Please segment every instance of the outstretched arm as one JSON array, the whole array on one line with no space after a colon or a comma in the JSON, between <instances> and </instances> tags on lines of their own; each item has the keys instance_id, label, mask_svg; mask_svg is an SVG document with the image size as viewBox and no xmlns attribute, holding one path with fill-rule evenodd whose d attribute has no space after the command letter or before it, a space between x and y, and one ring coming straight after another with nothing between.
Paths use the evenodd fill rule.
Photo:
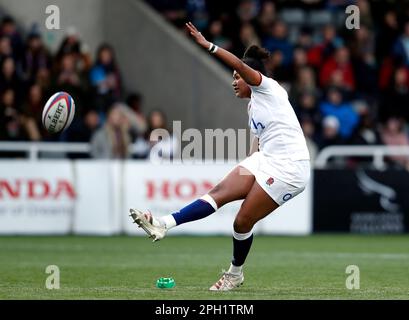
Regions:
<instances>
[{"instance_id":1,"label":"outstretched arm","mask_svg":"<svg viewBox=\"0 0 409 320\"><path fill-rule=\"evenodd\" d=\"M220 59L238 73L248 85L255 86L260 85L261 81L261 76L259 72L253 69L227 50L220 48L213 54ZM196 28L191 22L185 24L190 33L197 43L207 50L209 50L212 44L208 41L205 38Z\"/></svg>"}]
</instances>

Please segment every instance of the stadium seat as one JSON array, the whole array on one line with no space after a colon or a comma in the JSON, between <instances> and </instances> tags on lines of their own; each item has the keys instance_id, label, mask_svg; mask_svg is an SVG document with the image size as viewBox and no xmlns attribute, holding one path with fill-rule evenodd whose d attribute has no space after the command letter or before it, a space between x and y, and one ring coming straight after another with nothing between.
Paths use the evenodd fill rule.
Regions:
<instances>
[{"instance_id":1,"label":"stadium seat","mask_svg":"<svg viewBox=\"0 0 409 320\"><path fill-rule=\"evenodd\" d=\"M317 27L332 23L333 18L332 13L324 10L314 10L309 13L308 20L308 24L312 27Z\"/></svg>"},{"instance_id":2,"label":"stadium seat","mask_svg":"<svg viewBox=\"0 0 409 320\"><path fill-rule=\"evenodd\" d=\"M280 15L281 18L286 24L291 25L303 25L306 21L306 16L305 11L304 11L300 9L283 9Z\"/></svg>"}]
</instances>

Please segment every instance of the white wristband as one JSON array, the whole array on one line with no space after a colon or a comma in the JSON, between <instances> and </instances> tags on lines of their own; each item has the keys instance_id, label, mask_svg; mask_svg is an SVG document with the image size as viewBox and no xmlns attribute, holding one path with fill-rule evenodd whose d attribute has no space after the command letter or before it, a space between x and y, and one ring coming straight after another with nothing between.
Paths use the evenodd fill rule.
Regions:
<instances>
[{"instance_id":1,"label":"white wristband","mask_svg":"<svg viewBox=\"0 0 409 320\"><path fill-rule=\"evenodd\" d=\"M217 51L218 47L219 46L212 44L214 43L210 43L210 45L208 49L209 52L211 53L215 53Z\"/></svg>"}]
</instances>

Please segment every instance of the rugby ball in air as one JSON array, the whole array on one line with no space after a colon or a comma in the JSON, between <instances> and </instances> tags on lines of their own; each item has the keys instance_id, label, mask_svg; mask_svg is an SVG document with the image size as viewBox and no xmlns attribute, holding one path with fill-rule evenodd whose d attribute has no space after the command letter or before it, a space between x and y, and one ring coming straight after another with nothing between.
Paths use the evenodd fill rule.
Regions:
<instances>
[{"instance_id":1,"label":"rugby ball in air","mask_svg":"<svg viewBox=\"0 0 409 320\"><path fill-rule=\"evenodd\" d=\"M61 132L69 127L74 117L75 111L75 104L72 98L68 93L64 92L58 92L51 96L44 107L42 115L42 123L44 127L48 132L52 133L56 133Z\"/></svg>"}]
</instances>

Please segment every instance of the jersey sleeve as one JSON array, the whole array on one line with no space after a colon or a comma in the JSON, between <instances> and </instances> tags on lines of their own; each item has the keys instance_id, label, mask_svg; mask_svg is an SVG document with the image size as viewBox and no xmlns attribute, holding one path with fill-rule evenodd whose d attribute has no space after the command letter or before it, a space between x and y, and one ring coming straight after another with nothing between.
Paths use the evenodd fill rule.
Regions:
<instances>
[{"instance_id":1,"label":"jersey sleeve","mask_svg":"<svg viewBox=\"0 0 409 320\"><path fill-rule=\"evenodd\" d=\"M268 93L271 89L271 85L270 81L272 81L272 79L270 79L259 72L259 73L261 76L261 81L259 85L257 86L250 86L251 90L254 92L264 93Z\"/></svg>"}]
</instances>

